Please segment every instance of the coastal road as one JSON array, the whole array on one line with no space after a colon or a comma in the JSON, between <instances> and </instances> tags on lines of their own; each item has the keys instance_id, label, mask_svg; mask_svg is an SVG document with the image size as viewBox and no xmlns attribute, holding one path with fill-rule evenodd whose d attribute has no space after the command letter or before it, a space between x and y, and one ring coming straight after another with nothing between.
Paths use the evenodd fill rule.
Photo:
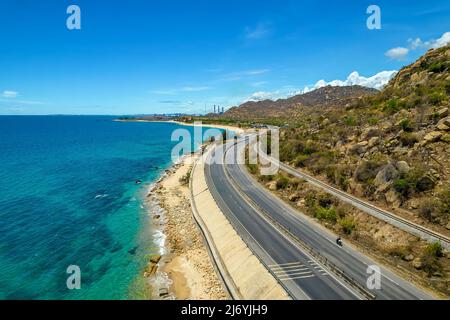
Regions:
<instances>
[{"instance_id":1,"label":"coastal road","mask_svg":"<svg viewBox=\"0 0 450 320\"><path fill-rule=\"evenodd\" d=\"M347 203L361 210L402 230L415 235L430 242L439 242L446 250L450 250L450 238L444 235L412 222L390 212L377 207L372 204L367 202L325 183L307 174L289 166L261 152L259 153L265 160L278 165L281 170L306 181L312 185L321 189ZM253 148L258 147L254 143Z\"/></svg>"},{"instance_id":2,"label":"coastal road","mask_svg":"<svg viewBox=\"0 0 450 320\"><path fill-rule=\"evenodd\" d=\"M294 299L314 299L331 300L344 299L349 300L362 298L361 297L326 270L312 257L303 251L292 241L277 229L243 198L230 180L223 164L224 150L233 145L227 144L223 146L216 147L205 167L206 180L209 188L215 200L232 225L249 247L271 273Z\"/></svg>"},{"instance_id":3,"label":"coastal road","mask_svg":"<svg viewBox=\"0 0 450 320\"><path fill-rule=\"evenodd\" d=\"M208 186L219 206L241 236L266 267L285 288L292 297L296 299L413 299L430 299L431 297L422 291L381 266L381 289L367 289L366 282L368 277L367 268L377 264L358 252L348 247L340 248L335 243L335 236L319 227L259 185L248 173L237 157L242 155L245 145L245 140L239 140L236 144L230 143L217 147L205 169Z\"/></svg>"}]
</instances>

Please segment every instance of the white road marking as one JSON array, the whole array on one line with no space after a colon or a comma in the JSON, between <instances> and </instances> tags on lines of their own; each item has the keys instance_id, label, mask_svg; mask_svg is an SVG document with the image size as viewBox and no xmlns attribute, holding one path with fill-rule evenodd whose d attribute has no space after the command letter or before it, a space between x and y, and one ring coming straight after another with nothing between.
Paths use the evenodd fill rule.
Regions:
<instances>
[{"instance_id":1,"label":"white road marking","mask_svg":"<svg viewBox=\"0 0 450 320\"><path fill-rule=\"evenodd\" d=\"M277 268L275 267L271 269L275 270L282 270L297 269L303 268L304 269L309 269L309 267L301 265L297 265L299 266L292 266L281 268Z\"/></svg>"},{"instance_id":2,"label":"white road marking","mask_svg":"<svg viewBox=\"0 0 450 320\"><path fill-rule=\"evenodd\" d=\"M299 279L311 278L315 276L313 275L305 275L307 276L291 277L283 279L280 278L280 281L291 281Z\"/></svg>"},{"instance_id":3,"label":"white road marking","mask_svg":"<svg viewBox=\"0 0 450 320\"><path fill-rule=\"evenodd\" d=\"M300 262L292 262L290 263L278 264L274 264L269 266L274 274L278 277L280 281L291 281L306 278L310 278L315 276L313 272L310 267L306 266Z\"/></svg>"},{"instance_id":4,"label":"white road marking","mask_svg":"<svg viewBox=\"0 0 450 320\"><path fill-rule=\"evenodd\" d=\"M288 263L278 264L268 265L270 268L275 267L281 267L290 265L294 265L301 264L301 262L290 262L292 263Z\"/></svg>"}]
</instances>

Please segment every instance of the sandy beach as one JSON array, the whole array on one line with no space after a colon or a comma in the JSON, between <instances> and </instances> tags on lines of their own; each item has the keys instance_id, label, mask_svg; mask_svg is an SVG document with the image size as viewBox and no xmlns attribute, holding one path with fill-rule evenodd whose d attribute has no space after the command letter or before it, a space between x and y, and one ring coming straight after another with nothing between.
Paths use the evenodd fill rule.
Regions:
<instances>
[{"instance_id":1,"label":"sandy beach","mask_svg":"<svg viewBox=\"0 0 450 320\"><path fill-rule=\"evenodd\" d=\"M154 291L153 299L202 300L218 300L229 299L217 275L200 231L192 215L190 204L189 184L188 179L193 163L199 154L183 156L180 162L167 169L164 175L150 190L147 198L149 214L153 216L155 228L159 229L165 238L162 256L151 257L144 275L149 279ZM229 130L241 135L245 130L236 127L221 125L203 125L207 127ZM198 125L174 121L161 121L186 126L196 126ZM152 122L145 120L132 120L140 122ZM154 210L156 204L160 210Z\"/></svg>"},{"instance_id":2,"label":"sandy beach","mask_svg":"<svg viewBox=\"0 0 450 320\"><path fill-rule=\"evenodd\" d=\"M193 123L186 123L178 121L168 121L166 122L173 123L174 123L185 126L197 126L214 128L232 131L236 133L237 134L241 134L245 132L245 130L244 129L233 126L228 125L210 124L203 124L201 125Z\"/></svg>"},{"instance_id":3,"label":"sandy beach","mask_svg":"<svg viewBox=\"0 0 450 320\"><path fill-rule=\"evenodd\" d=\"M162 225L162 231L166 237L165 244L165 253L160 260L150 261L149 265L150 269L157 269L155 276L161 276L169 279L169 289L166 293L164 289L156 288L155 298L173 298L179 300L210 300L227 299L227 296L217 276L199 230L192 216L189 197L189 186L186 179L181 183L180 179L187 176L196 155L191 155L183 158L179 164L174 165L158 183L152 192L159 205L163 210L164 218ZM153 219L161 219L159 216Z\"/></svg>"}]
</instances>

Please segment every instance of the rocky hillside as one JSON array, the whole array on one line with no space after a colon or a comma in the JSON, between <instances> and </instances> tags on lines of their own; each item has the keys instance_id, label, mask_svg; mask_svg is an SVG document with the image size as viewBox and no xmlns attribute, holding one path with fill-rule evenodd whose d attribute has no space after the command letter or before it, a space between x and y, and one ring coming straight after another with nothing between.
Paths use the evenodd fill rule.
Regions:
<instances>
[{"instance_id":1,"label":"rocky hillside","mask_svg":"<svg viewBox=\"0 0 450 320\"><path fill-rule=\"evenodd\" d=\"M353 99L375 94L378 90L359 86L345 86L341 87L331 86L327 86L304 94L294 96L287 99L280 99L275 101L271 100L265 100L256 102L250 101L243 104L238 107L234 107L228 110L222 117L227 119L244 120L251 118L254 120L259 119L277 118L282 119L289 119L296 115L301 116L304 107L310 108L315 107L341 107L350 103Z\"/></svg>"},{"instance_id":2,"label":"rocky hillside","mask_svg":"<svg viewBox=\"0 0 450 320\"><path fill-rule=\"evenodd\" d=\"M330 108L332 104L326 105L318 111L316 108L302 110L302 116L295 119L290 127L282 130L281 153L282 160L322 178L344 190L394 210L408 218L448 234L450 227L450 119L449 111L450 79L450 46L431 50L414 63L402 69L381 92L360 98L346 104L344 109Z\"/></svg>"}]
</instances>

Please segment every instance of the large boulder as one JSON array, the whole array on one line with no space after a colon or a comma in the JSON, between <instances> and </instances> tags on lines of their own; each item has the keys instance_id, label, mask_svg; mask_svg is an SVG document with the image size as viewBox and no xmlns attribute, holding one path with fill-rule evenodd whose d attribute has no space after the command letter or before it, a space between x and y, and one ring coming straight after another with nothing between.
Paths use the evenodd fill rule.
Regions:
<instances>
[{"instance_id":1,"label":"large boulder","mask_svg":"<svg viewBox=\"0 0 450 320\"><path fill-rule=\"evenodd\" d=\"M276 191L277 190L277 186L276 181L273 181L269 183L265 186L270 190L273 191Z\"/></svg>"},{"instance_id":2,"label":"large boulder","mask_svg":"<svg viewBox=\"0 0 450 320\"><path fill-rule=\"evenodd\" d=\"M389 190L385 195L386 202L394 208L399 208L401 205L401 200L398 195L394 190Z\"/></svg>"},{"instance_id":3,"label":"large boulder","mask_svg":"<svg viewBox=\"0 0 450 320\"><path fill-rule=\"evenodd\" d=\"M380 140L380 137L372 137L368 142L368 148L371 148L379 144Z\"/></svg>"},{"instance_id":4,"label":"large boulder","mask_svg":"<svg viewBox=\"0 0 450 320\"><path fill-rule=\"evenodd\" d=\"M450 131L450 117L446 117L446 118L440 120L438 124L437 123L437 128L442 131Z\"/></svg>"},{"instance_id":5,"label":"large boulder","mask_svg":"<svg viewBox=\"0 0 450 320\"><path fill-rule=\"evenodd\" d=\"M349 151L351 154L355 154L360 155L366 152L367 152L368 148L368 141L365 141L358 143L354 145L350 146Z\"/></svg>"},{"instance_id":6,"label":"large boulder","mask_svg":"<svg viewBox=\"0 0 450 320\"><path fill-rule=\"evenodd\" d=\"M387 183L399 177L399 172L393 164L389 163L389 164L385 165L377 174L374 180L374 185L378 187Z\"/></svg>"},{"instance_id":7,"label":"large boulder","mask_svg":"<svg viewBox=\"0 0 450 320\"><path fill-rule=\"evenodd\" d=\"M446 108L440 109L437 113L440 118L447 117L449 114L449 110L446 106Z\"/></svg>"},{"instance_id":8,"label":"large boulder","mask_svg":"<svg viewBox=\"0 0 450 320\"><path fill-rule=\"evenodd\" d=\"M421 259L420 258L416 258L412 261L412 265L415 269L420 270L422 269L424 265Z\"/></svg>"},{"instance_id":9,"label":"large boulder","mask_svg":"<svg viewBox=\"0 0 450 320\"><path fill-rule=\"evenodd\" d=\"M404 260L408 262L410 262L414 260L415 258L413 254L410 254L405 256L404 255L403 260Z\"/></svg>"},{"instance_id":10,"label":"large boulder","mask_svg":"<svg viewBox=\"0 0 450 320\"><path fill-rule=\"evenodd\" d=\"M382 135L382 131L378 128L374 127L370 127L365 129L364 129L361 135L361 140L368 140L374 137L378 137Z\"/></svg>"},{"instance_id":11,"label":"large boulder","mask_svg":"<svg viewBox=\"0 0 450 320\"><path fill-rule=\"evenodd\" d=\"M421 144L424 145L435 142L439 141L443 134L443 133L438 131L434 131L429 133L423 138L423 140Z\"/></svg>"},{"instance_id":12,"label":"large boulder","mask_svg":"<svg viewBox=\"0 0 450 320\"><path fill-rule=\"evenodd\" d=\"M396 168L401 175L407 174L410 170L410 167L406 161L398 161L395 165Z\"/></svg>"}]
</instances>

